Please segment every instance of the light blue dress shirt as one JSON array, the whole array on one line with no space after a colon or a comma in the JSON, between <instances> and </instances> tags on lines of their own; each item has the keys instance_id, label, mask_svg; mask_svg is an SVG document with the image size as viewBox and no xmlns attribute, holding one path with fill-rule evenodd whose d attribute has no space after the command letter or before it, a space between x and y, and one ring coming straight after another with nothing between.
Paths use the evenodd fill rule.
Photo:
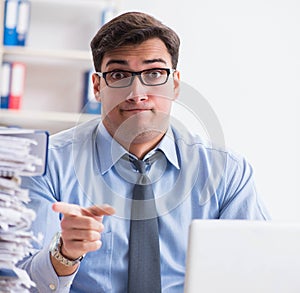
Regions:
<instances>
[{"instance_id":1,"label":"light blue dress shirt","mask_svg":"<svg viewBox=\"0 0 300 293\"><path fill-rule=\"evenodd\" d=\"M36 253L22 261L20 267L25 268L40 292L102 292L125 293L127 288L128 244L132 190L138 175L132 163L123 157L128 152L110 136L99 119L95 119L74 128L52 136L50 141L47 170L45 177L22 178L22 187L30 189L31 199L29 206L38 214L32 226L34 234L42 233L44 237L42 244L35 244ZM152 181L159 217L159 236L161 255L161 265L162 287L164 293L183 293L186 255L189 225L193 219L242 219L263 220L270 219L255 189L252 167L242 157L227 150L217 148L202 141L200 137L192 135L181 127L172 125L157 147L146 155L145 159L157 151L163 152L163 156L149 166L148 175ZM116 215L104 217L105 230L102 234L102 247L97 251L88 253L82 261L78 270L71 276L57 277L50 261L49 252L49 243L56 231L60 230L60 215L52 211L51 206L54 201L62 201L86 206L107 203L116 208Z\"/></svg>"}]
</instances>

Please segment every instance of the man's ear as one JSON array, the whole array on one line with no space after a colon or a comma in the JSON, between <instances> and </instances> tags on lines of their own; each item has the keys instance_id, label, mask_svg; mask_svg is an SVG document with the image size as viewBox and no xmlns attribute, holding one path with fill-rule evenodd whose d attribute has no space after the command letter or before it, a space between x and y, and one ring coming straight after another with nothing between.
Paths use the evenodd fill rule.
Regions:
<instances>
[{"instance_id":1,"label":"man's ear","mask_svg":"<svg viewBox=\"0 0 300 293\"><path fill-rule=\"evenodd\" d=\"M173 74L174 86L174 99L175 101L178 97L180 92L180 72L176 70Z\"/></svg>"},{"instance_id":2,"label":"man's ear","mask_svg":"<svg viewBox=\"0 0 300 293\"><path fill-rule=\"evenodd\" d=\"M94 95L96 100L99 102L101 102L100 89L100 78L95 72L92 76L93 88Z\"/></svg>"}]
</instances>

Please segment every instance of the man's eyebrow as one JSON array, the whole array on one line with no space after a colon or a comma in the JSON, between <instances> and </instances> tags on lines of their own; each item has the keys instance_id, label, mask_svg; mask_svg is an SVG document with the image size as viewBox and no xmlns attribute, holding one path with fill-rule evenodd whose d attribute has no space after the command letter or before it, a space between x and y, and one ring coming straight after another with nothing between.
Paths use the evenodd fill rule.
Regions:
<instances>
[{"instance_id":1,"label":"man's eyebrow","mask_svg":"<svg viewBox=\"0 0 300 293\"><path fill-rule=\"evenodd\" d=\"M127 65L128 65L128 62L126 60L118 59L112 59L108 61L105 66L107 67L108 66L112 64ZM167 62L164 60L160 58L156 58L154 59L144 60L143 63L146 64L158 63L162 63L166 65L167 65Z\"/></svg>"},{"instance_id":2,"label":"man's eyebrow","mask_svg":"<svg viewBox=\"0 0 300 293\"><path fill-rule=\"evenodd\" d=\"M160 58L154 58L156 59L152 59L143 61L143 63L148 64L159 62L160 63L165 63L163 64L167 65L167 62L164 60Z\"/></svg>"},{"instance_id":3,"label":"man's eyebrow","mask_svg":"<svg viewBox=\"0 0 300 293\"><path fill-rule=\"evenodd\" d=\"M113 64L128 65L128 62L126 60L116 59L112 59L108 61L105 66L107 67L109 65Z\"/></svg>"}]
</instances>

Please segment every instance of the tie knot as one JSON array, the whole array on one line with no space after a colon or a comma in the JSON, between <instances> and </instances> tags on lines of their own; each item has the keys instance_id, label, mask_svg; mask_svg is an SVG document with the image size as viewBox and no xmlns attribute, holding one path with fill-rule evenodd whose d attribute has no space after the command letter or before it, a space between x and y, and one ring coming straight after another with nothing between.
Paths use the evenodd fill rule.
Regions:
<instances>
[{"instance_id":1,"label":"tie knot","mask_svg":"<svg viewBox=\"0 0 300 293\"><path fill-rule=\"evenodd\" d=\"M152 164L153 163L158 160L163 156L163 153L159 151L156 151L155 153L146 159L144 160L140 160L135 158L128 154L125 154L122 158L125 160L129 161L134 165L136 169L140 174L145 175L149 168Z\"/></svg>"},{"instance_id":2,"label":"tie knot","mask_svg":"<svg viewBox=\"0 0 300 293\"><path fill-rule=\"evenodd\" d=\"M150 162L139 160L134 159L132 162L136 168L141 174L145 174L146 172L146 168L149 163Z\"/></svg>"}]
</instances>

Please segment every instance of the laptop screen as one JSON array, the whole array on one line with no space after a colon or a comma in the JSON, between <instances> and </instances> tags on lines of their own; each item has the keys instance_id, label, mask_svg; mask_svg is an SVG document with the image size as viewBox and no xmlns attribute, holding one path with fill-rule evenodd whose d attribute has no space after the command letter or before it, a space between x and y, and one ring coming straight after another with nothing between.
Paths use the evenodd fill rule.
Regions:
<instances>
[{"instance_id":1,"label":"laptop screen","mask_svg":"<svg viewBox=\"0 0 300 293\"><path fill-rule=\"evenodd\" d=\"M195 220L190 224L189 239L186 266L185 286L184 293L213 293L217 292L244 293L300 293L300 223L294 223L270 221L226 220Z\"/></svg>"}]
</instances>

